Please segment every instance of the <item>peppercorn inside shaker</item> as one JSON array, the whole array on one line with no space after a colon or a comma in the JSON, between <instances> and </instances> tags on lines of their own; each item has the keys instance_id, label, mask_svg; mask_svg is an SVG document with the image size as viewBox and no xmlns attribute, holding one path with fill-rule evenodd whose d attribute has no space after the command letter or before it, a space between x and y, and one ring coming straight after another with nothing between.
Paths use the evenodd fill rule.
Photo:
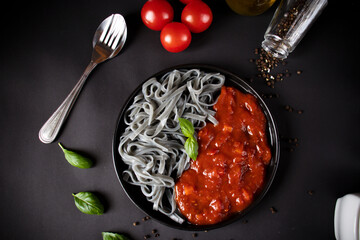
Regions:
<instances>
[{"instance_id":1,"label":"peppercorn inside shaker","mask_svg":"<svg viewBox=\"0 0 360 240\"><path fill-rule=\"evenodd\" d=\"M279 5L265 33L263 42L262 43L262 48L277 58L281 59L285 59L295 48L304 36L312 24L327 4L327 0L282 0Z\"/></svg>"}]
</instances>

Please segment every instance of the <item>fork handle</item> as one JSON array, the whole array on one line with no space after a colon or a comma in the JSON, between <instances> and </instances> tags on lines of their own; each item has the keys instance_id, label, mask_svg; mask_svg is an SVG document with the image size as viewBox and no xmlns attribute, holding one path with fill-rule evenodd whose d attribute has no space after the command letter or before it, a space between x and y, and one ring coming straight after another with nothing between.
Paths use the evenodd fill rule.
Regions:
<instances>
[{"instance_id":1,"label":"fork handle","mask_svg":"<svg viewBox=\"0 0 360 240\"><path fill-rule=\"evenodd\" d=\"M67 117L85 82L88 76L95 67L96 67L97 63L92 60L87 67L79 80L72 90L66 98L58 108L45 123L42 127L39 132L39 139L44 143L50 143L54 141L59 132L62 125Z\"/></svg>"}]
</instances>

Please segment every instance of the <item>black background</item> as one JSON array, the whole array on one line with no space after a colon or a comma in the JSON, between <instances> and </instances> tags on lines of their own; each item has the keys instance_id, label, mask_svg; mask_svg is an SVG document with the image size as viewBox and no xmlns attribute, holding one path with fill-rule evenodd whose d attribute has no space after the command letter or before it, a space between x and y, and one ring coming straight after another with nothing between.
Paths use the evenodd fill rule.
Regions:
<instances>
[{"instance_id":1,"label":"black background","mask_svg":"<svg viewBox=\"0 0 360 240\"><path fill-rule=\"evenodd\" d=\"M113 167L112 156L112 140L118 115L127 98L138 85L150 76L166 68L181 64L196 63L209 64L226 69L246 79L254 78L250 85L260 93L278 93L279 98L265 100L277 123L280 134L286 138L299 138L299 147L282 140L280 163L276 177L270 190L259 206L245 216L246 225L242 219L223 228L199 233L196 239L334 239L333 221L336 199L346 194L360 191L359 127L360 117L358 28L356 24L358 4L338 1L331 1L305 37L288 59L285 68L290 70L292 76L275 85L275 89L268 88L264 81L256 77L257 73L254 63L249 62L249 58L255 58L254 49L259 47L277 4L261 16L249 17L237 15L230 10L224 1L206 1L213 10L214 20L209 30L195 35L189 48L183 52L175 54L165 51L160 44L159 33L145 28L140 19L140 10L145 1L136 0L100 1L48 1L42 4L11 2L9 7L3 8L1 41L0 76L1 85L0 100L1 151L0 158L0 239L101 239L101 231L123 232L133 239L142 239L154 229L158 230L161 239L193 239L192 232L173 229L152 220L143 222L144 213L131 203L120 186ZM42 144L38 138L38 132L42 125L60 104L73 87L90 60L93 34L101 21L112 13L121 13L128 23L128 39L122 52L115 58L98 66L90 76L57 140L51 144ZM106 213L101 216L86 215L76 210L71 192L92 191L99 195L106 206ZM62 142L64 146L85 153L94 159L96 165L89 169L78 169L68 164L56 142ZM177 20L183 6L172 0ZM285 111L284 105L303 110L303 114ZM299 69L304 72L300 75L294 73ZM131 224L136 221L140 221L138 227ZM277 213L272 213L271 207L276 209Z\"/></svg>"}]
</instances>

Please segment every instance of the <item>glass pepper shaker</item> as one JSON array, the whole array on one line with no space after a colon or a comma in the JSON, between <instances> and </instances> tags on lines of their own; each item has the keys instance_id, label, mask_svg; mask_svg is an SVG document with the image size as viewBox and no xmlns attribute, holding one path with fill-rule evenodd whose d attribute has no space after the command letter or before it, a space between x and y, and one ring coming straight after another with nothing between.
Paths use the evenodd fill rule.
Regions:
<instances>
[{"instance_id":1,"label":"glass pepper shaker","mask_svg":"<svg viewBox=\"0 0 360 240\"><path fill-rule=\"evenodd\" d=\"M288 56L295 48L304 36L311 25L320 14L321 12L327 4L328 0L282 0L279 5L265 33L263 42L262 43L262 48L276 58L283 59L287 58Z\"/></svg>"}]
</instances>

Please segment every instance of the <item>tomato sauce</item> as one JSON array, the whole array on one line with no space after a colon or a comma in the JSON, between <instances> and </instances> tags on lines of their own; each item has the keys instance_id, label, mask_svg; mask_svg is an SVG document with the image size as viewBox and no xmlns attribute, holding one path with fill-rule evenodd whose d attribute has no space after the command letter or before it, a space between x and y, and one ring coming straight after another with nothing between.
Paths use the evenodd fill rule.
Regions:
<instances>
[{"instance_id":1,"label":"tomato sauce","mask_svg":"<svg viewBox=\"0 0 360 240\"><path fill-rule=\"evenodd\" d=\"M198 132L198 139L199 147L197 160L191 162L190 168L184 172L175 184L175 196L177 204L182 214L193 224L204 225L215 224L225 219L234 213L241 211L251 204L256 194L263 186L266 167L272 158L266 135L266 119L255 97L250 94L245 94L234 88L224 86L214 108L216 112L215 118L220 122L216 125L209 123Z\"/></svg>"}]
</instances>

